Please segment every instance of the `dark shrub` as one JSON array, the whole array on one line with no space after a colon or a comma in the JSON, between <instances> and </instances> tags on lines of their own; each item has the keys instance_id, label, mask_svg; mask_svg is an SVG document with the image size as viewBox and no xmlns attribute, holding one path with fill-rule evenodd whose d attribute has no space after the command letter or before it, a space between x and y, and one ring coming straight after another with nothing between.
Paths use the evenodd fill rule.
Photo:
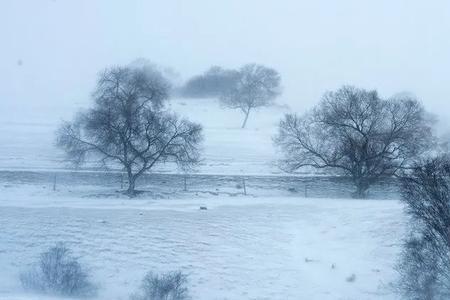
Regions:
<instances>
[{"instance_id":1,"label":"dark shrub","mask_svg":"<svg viewBox=\"0 0 450 300\"><path fill-rule=\"evenodd\" d=\"M397 267L400 275L400 280L398 285L400 293L407 299L421 300L450 299L450 161L444 157L430 160L421 165L416 165L412 173L402 179L402 199L405 204L411 222L410 231L410 238L405 242L400 261Z\"/></svg>"},{"instance_id":2,"label":"dark shrub","mask_svg":"<svg viewBox=\"0 0 450 300\"><path fill-rule=\"evenodd\" d=\"M188 292L187 283L187 276L181 272L177 271L178 272L170 272L162 274L156 274L152 272L147 273L144 278L141 285L141 289L139 293L131 297L132 300L185 300L190 299Z\"/></svg>"},{"instance_id":3,"label":"dark shrub","mask_svg":"<svg viewBox=\"0 0 450 300\"><path fill-rule=\"evenodd\" d=\"M436 256L427 240L422 237L414 237L412 236L405 242L400 262L397 266L397 268L401 275L401 279L398 285L400 292L406 299L417 300L430 300L435 298L438 280L438 269Z\"/></svg>"},{"instance_id":4,"label":"dark shrub","mask_svg":"<svg viewBox=\"0 0 450 300\"><path fill-rule=\"evenodd\" d=\"M62 244L58 244L41 254L37 265L30 270L20 275L21 284L25 289L44 293L61 295L66 296L72 296L81 297L94 296L96 292L96 288L89 280L88 272L84 269L76 258L72 256L71 251Z\"/></svg>"}]
</instances>

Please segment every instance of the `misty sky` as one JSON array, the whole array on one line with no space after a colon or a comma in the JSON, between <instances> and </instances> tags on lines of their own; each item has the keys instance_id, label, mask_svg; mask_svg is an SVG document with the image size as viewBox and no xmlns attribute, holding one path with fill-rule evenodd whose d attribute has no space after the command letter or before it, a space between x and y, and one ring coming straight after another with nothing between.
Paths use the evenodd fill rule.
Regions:
<instances>
[{"instance_id":1,"label":"misty sky","mask_svg":"<svg viewBox=\"0 0 450 300\"><path fill-rule=\"evenodd\" d=\"M97 0L1 0L0 5L0 108L4 112L13 107L46 107L50 113L53 107L86 102L95 83L97 72L107 66L126 64L141 56L161 65L171 67L179 72L183 79L203 71L212 64L233 67L249 62L266 64L279 70L283 78L284 94L281 100L301 112L318 101L324 91L336 88L343 84L351 84L366 88L377 88L383 97L406 91L414 93L423 101L428 109L440 115L442 119L450 119L450 1L374 0L319 1L203 0L128 1Z\"/></svg>"}]
</instances>

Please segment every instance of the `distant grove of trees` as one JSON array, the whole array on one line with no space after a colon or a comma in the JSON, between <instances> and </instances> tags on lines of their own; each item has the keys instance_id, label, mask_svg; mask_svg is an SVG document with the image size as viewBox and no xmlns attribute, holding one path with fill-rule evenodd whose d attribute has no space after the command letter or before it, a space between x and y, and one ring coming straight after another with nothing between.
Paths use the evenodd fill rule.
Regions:
<instances>
[{"instance_id":1,"label":"distant grove of trees","mask_svg":"<svg viewBox=\"0 0 450 300\"><path fill-rule=\"evenodd\" d=\"M224 69L215 65L201 75L195 76L187 81L185 85L179 89L179 93L182 97L195 98L219 98L223 106L241 111L244 115L244 119L241 128L245 128L251 111L258 108L271 105L274 99L281 94L281 77L277 71L271 68L256 64L247 64L237 70Z\"/></svg>"},{"instance_id":2,"label":"distant grove of trees","mask_svg":"<svg viewBox=\"0 0 450 300\"><path fill-rule=\"evenodd\" d=\"M238 79L239 73L235 70L225 69L218 66L212 66L203 74L195 76L190 79L180 88L179 93L182 97L191 98L217 98L226 93L235 85Z\"/></svg>"}]
</instances>

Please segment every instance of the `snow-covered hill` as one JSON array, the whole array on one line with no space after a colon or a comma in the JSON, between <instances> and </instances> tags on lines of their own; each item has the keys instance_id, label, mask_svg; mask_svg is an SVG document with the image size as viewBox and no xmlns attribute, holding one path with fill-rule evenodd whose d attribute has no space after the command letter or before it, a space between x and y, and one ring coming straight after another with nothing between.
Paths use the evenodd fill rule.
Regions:
<instances>
[{"instance_id":1,"label":"snow-covered hill","mask_svg":"<svg viewBox=\"0 0 450 300\"><path fill-rule=\"evenodd\" d=\"M395 200L369 200L339 199L339 194L346 189L339 181L329 184L310 176L303 183L279 176L267 177L258 181L247 179L247 192L243 191L237 176L219 179L209 176L207 186L199 177L196 183L191 179L188 191L182 191L181 176L158 175L172 177L172 181L164 178L152 178L149 192L131 200L116 191L121 186L115 174L97 179L78 173L82 178L58 176L58 184L53 187L53 172L2 172L0 183L0 300L56 300L60 299L24 293L18 275L30 266L42 251L58 242L65 242L90 269L94 280L101 287L97 299L124 300L139 287L142 276L149 270L157 272L181 270L189 275L189 288L194 299L272 299L276 300L295 299L333 300L338 299L398 299L390 285L397 278L393 266L399 253L405 222L401 203ZM234 174L239 175L277 173L277 168L273 164L277 157L272 138L280 118L288 110L281 107L262 109L251 116L246 130L240 129L242 118L238 111L224 110L216 100L177 99L170 102L168 108L204 126L204 160L200 168L200 173ZM8 108L0 112L0 169L60 169L65 167L62 154L54 145L54 133L62 119L69 119L82 104L75 104L71 107ZM327 190L332 199L309 198L319 189ZM286 179L267 183L272 178ZM176 171L167 167L158 171ZM208 210L199 210L199 206L206 206Z\"/></svg>"},{"instance_id":2,"label":"snow-covered hill","mask_svg":"<svg viewBox=\"0 0 450 300\"><path fill-rule=\"evenodd\" d=\"M203 161L199 169L199 173L228 174L268 174L281 172L274 165L276 154L272 140L278 123L283 114L289 110L285 107L275 106L254 111L251 115L246 129L239 128L243 117L239 111L222 108L216 99L173 99L168 104L168 108L181 116L202 124L204 128ZM63 161L63 154L54 146L55 132L62 120L70 120L77 110L84 107L88 107L88 103L79 104L75 103L70 106L55 106L23 108L19 107L2 107L0 123L0 169L56 169L68 167ZM168 166L158 170L171 172L175 171L172 167Z\"/></svg>"}]
</instances>

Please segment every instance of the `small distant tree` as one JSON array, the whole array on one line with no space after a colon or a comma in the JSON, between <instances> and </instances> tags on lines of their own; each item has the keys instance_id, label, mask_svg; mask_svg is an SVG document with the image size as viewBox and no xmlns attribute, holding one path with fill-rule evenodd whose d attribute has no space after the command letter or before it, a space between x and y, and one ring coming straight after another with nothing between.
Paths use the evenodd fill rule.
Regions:
<instances>
[{"instance_id":1,"label":"small distant tree","mask_svg":"<svg viewBox=\"0 0 450 300\"><path fill-rule=\"evenodd\" d=\"M250 112L254 109L265 106L269 106L281 92L280 84L281 78L279 74L276 70L261 65L253 64L249 64L244 66L239 70L237 79L234 86L221 96L220 99L224 106L234 109L238 109L242 111L244 115L244 120L242 124L242 128L246 127L247 122Z\"/></svg>"},{"instance_id":2,"label":"small distant tree","mask_svg":"<svg viewBox=\"0 0 450 300\"><path fill-rule=\"evenodd\" d=\"M119 166L124 169L128 177L128 186L127 193L130 197L135 195L136 179L159 163L174 162L185 169L191 167L198 163L200 154L199 145L202 139L201 126L184 119L180 119L175 115L163 110L164 101L168 98L169 85L160 73L150 68L128 68L119 67L108 69L100 75L95 92L93 93L94 103L93 108L80 113L73 122L67 122L62 125L57 134L57 143L67 154L69 159L78 164L85 162L87 157L106 165Z\"/></svg>"},{"instance_id":3,"label":"small distant tree","mask_svg":"<svg viewBox=\"0 0 450 300\"><path fill-rule=\"evenodd\" d=\"M405 243L397 269L400 274L400 280L398 285L400 293L407 299L428 300L450 298L450 160L445 156L428 160L422 164L417 164L412 168L412 172L402 178L402 200L406 206L406 211L410 218L411 226L408 226L410 238Z\"/></svg>"},{"instance_id":4,"label":"small distant tree","mask_svg":"<svg viewBox=\"0 0 450 300\"><path fill-rule=\"evenodd\" d=\"M431 122L420 103L415 99L407 97L397 97L386 100L380 98L376 91L368 91L349 86L345 86L335 92L326 93L320 103L311 111L302 116L288 113L279 125L279 132L275 139L276 144L280 146L285 156L281 163L282 167L290 172L305 167L331 170L350 177L356 187L355 197L364 198L370 186L375 183L381 178L398 174L399 171L409 166L419 157L432 147L433 141Z\"/></svg>"}]
</instances>

